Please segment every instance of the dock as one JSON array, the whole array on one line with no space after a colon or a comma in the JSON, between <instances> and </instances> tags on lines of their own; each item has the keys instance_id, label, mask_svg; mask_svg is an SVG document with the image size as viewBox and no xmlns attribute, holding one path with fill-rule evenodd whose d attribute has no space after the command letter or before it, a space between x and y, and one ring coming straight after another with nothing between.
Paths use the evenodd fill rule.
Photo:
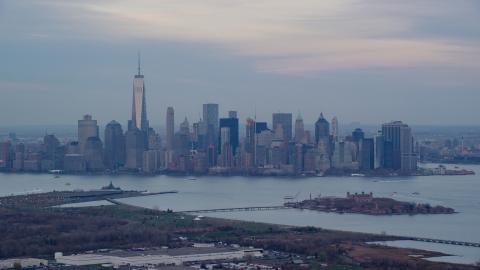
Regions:
<instances>
[{"instance_id":1,"label":"dock","mask_svg":"<svg viewBox=\"0 0 480 270\"><path fill-rule=\"evenodd\" d=\"M218 212L222 212L243 211L250 211L271 210L290 209L293 207L287 206L256 206L252 207L246 207L228 208L208 209L197 210L179 211L174 213L186 213L184 214L193 213L199 213Z\"/></svg>"},{"instance_id":2,"label":"dock","mask_svg":"<svg viewBox=\"0 0 480 270\"><path fill-rule=\"evenodd\" d=\"M466 242L460 241L444 240L428 238L411 238L407 239L410 240L424 242L439 243L443 244L458 245L475 247L480 247L480 243Z\"/></svg>"}]
</instances>

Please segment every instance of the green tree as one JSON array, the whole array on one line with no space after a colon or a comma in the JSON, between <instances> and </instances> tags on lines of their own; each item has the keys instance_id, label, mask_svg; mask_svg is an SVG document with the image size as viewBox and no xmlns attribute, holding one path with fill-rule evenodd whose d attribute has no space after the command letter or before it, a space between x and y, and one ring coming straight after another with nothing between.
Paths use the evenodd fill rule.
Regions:
<instances>
[{"instance_id":1,"label":"green tree","mask_svg":"<svg viewBox=\"0 0 480 270\"><path fill-rule=\"evenodd\" d=\"M20 262L14 262L13 267L14 270L20 270L22 267Z\"/></svg>"}]
</instances>

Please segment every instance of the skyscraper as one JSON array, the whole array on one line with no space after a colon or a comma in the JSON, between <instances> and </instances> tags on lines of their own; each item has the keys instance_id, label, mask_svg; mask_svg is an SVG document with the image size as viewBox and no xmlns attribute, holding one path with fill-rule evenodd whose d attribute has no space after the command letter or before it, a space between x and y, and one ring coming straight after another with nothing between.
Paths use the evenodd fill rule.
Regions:
<instances>
[{"instance_id":1,"label":"skyscraper","mask_svg":"<svg viewBox=\"0 0 480 270\"><path fill-rule=\"evenodd\" d=\"M380 130L374 137L374 169L383 168L384 166L384 144L385 140L383 135Z\"/></svg>"},{"instance_id":2,"label":"skyscraper","mask_svg":"<svg viewBox=\"0 0 480 270\"><path fill-rule=\"evenodd\" d=\"M188 137L190 133L189 124L189 122L188 121L186 116L184 122L183 121L180 125L180 131L186 133Z\"/></svg>"},{"instance_id":3,"label":"skyscraper","mask_svg":"<svg viewBox=\"0 0 480 270\"><path fill-rule=\"evenodd\" d=\"M203 104L203 121L206 121L208 125L212 125L213 126L213 130L216 139L218 138L219 126L219 105L217 104Z\"/></svg>"},{"instance_id":4,"label":"skyscraper","mask_svg":"<svg viewBox=\"0 0 480 270\"><path fill-rule=\"evenodd\" d=\"M84 156L86 164L86 169L89 170L100 170L104 169L103 158L103 145L101 140L97 137L89 137L85 143L84 154Z\"/></svg>"},{"instance_id":5,"label":"skyscraper","mask_svg":"<svg viewBox=\"0 0 480 270\"><path fill-rule=\"evenodd\" d=\"M400 121L393 121L391 122L382 124L382 132L385 137L385 141L390 141L392 144L392 148L393 162L392 166L394 170L398 169L411 170L416 170L417 166L417 158L413 151L413 138L411 134L411 129L408 125L403 123ZM387 156L385 156L385 161L387 166Z\"/></svg>"},{"instance_id":6,"label":"skyscraper","mask_svg":"<svg viewBox=\"0 0 480 270\"><path fill-rule=\"evenodd\" d=\"M224 143L229 142L230 144L230 128L228 127L221 127L220 130L220 144L223 148Z\"/></svg>"},{"instance_id":7,"label":"skyscraper","mask_svg":"<svg viewBox=\"0 0 480 270\"><path fill-rule=\"evenodd\" d=\"M324 118L323 113L320 113L320 115L316 123L315 124L315 143L318 144L319 140L323 137L325 141L328 147L330 147L329 146L331 142L330 138L329 125L328 121Z\"/></svg>"},{"instance_id":8,"label":"skyscraper","mask_svg":"<svg viewBox=\"0 0 480 270\"><path fill-rule=\"evenodd\" d=\"M86 142L89 137L99 137L99 129L97 124L97 120L92 120L92 116L90 115L84 115L82 120L78 120L78 141L79 153L83 155L84 147Z\"/></svg>"},{"instance_id":9,"label":"skyscraper","mask_svg":"<svg viewBox=\"0 0 480 270\"><path fill-rule=\"evenodd\" d=\"M286 137L288 141L292 139L292 114L290 113L273 113L272 121L273 125L272 129L276 129L279 123L280 124L282 125L283 133L283 137Z\"/></svg>"},{"instance_id":10,"label":"skyscraper","mask_svg":"<svg viewBox=\"0 0 480 270\"><path fill-rule=\"evenodd\" d=\"M232 118L237 118L237 111L229 111L228 114L229 116L227 117Z\"/></svg>"},{"instance_id":11,"label":"skyscraper","mask_svg":"<svg viewBox=\"0 0 480 270\"><path fill-rule=\"evenodd\" d=\"M173 145L174 127L174 111L173 107L169 107L167 108L166 125L166 150L168 151L172 150Z\"/></svg>"},{"instance_id":12,"label":"skyscraper","mask_svg":"<svg viewBox=\"0 0 480 270\"><path fill-rule=\"evenodd\" d=\"M303 142L305 136L304 129L304 123L299 111L297 118L295 122L295 142L298 143L302 143L302 140Z\"/></svg>"},{"instance_id":13,"label":"skyscraper","mask_svg":"<svg viewBox=\"0 0 480 270\"><path fill-rule=\"evenodd\" d=\"M106 168L113 169L117 165L125 163L125 147L123 143L123 131L121 125L117 121L113 120L106 125L105 133L104 156L104 163Z\"/></svg>"},{"instance_id":14,"label":"skyscraper","mask_svg":"<svg viewBox=\"0 0 480 270\"><path fill-rule=\"evenodd\" d=\"M143 152L145 151L144 147L145 143L144 141L145 139L144 132L142 132L138 130L131 130L126 132L125 139L126 154L125 169L137 169L143 166Z\"/></svg>"},{"instance_id":15,"label":"skyscraper","mask_svg":"<svg viewBox=\"0 0 480 270\"><path fill-rule=\"evenodd\" d=\"M238 147L239 141L239 127L238 118L234 117L229 117L231 118L221 118L219 123L220 125L220 129L224 128L225 127L229 128L229 141L232 148L233 154L234 155L236 155L236 148ZM219 146L219 150L221 150L224 142L220 142Z\"/></svg>"},{"instance_id":16,"label":"skyscraper","mask_svg":"<svg viewBox=\"0 0 480 270\"><path fill-rule=\"evenodd\" d=\"M332 119L331 124L331 133L333 140L333 142L338 142L338 121L336 116Z\"/></svg>"},{"instance_id":17,"label":"skyscraper","mask_svg":"<svg viewBox=\"0 0 480 270\"><path fill-rule=\"evenodd\" d=\"M251 164L255 165L255 157L256 143L255 145L256 135L255 126L256 124L254 120L250 118L247 118L246 123L246 135L244 147L246 153L249 153L251 158Z\"/></svg>"},{"instance_id":18,"label":"skyscraper","mask_svg":"<svg viewBox=\"0 0 480 270\"><path fill-rule=\"evenodd\" d=\"M363 138L359 141L358 146L359 152L360 158L359 156L360 162L361 160L360 165L362 169L367 170L374 169L374 139L370 138Z\"/></svg>"},{"instance_id":19,"label":"skyscraper","mask_svg":"<svg viewBox=\"0 0 480 270\"><path fill-rule=\"evenodd\" d=\"M145 132L145 137L148 132L149 124L147 119L146 102L145 89L144 76L140 72L140 52L138 58L138 74L134 76L133 89L132 112L132 119L129 123L128 130L135 130L135 126L139 131Z\"/></svg>"},{"instance_id":20,"label":"skyscraper","mask_svg":"<svg viewBox=\"0 0 480 270\"><path fill-rule=\"evenodd\" d=\"M354 137L355 142L357 142L364 138L364 133L362 129L361 128L357 128L352 132L352 136Z\"/></svg>"}]
</instances>

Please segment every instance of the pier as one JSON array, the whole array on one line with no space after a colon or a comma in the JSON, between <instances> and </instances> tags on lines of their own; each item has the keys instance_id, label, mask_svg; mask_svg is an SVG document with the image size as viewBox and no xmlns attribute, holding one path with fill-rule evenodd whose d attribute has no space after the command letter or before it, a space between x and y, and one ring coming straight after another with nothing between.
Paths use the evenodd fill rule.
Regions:
<instances>
[{"instance_id":1,"label":"pier","mask_svg":"<svg viewBox=\"0 0 480 270\"><path fill-rule=\"evenodd\" d=\"M179 211L175 213L186 213L184 214L193 213L199 213L218 212L222 212L243 211L253 211L268 210L272 210L289 209L293 207L287 206L256 206L252 207L245 207L229 208L209 209L197 210Z\"/></svg>"},{"instance_id":2,"label":"pier","mask_svg":"<svg viewBox=\"0 0 480 270\"><path fill-rule=\"evenodd\" d=\"M466 242L458 241L444 240L428 238L411 238L407 239L410 240L424 242L439 243L443 244L458 245L475 247L480 247L480 243Z\"/></svg>"}]
</instances>

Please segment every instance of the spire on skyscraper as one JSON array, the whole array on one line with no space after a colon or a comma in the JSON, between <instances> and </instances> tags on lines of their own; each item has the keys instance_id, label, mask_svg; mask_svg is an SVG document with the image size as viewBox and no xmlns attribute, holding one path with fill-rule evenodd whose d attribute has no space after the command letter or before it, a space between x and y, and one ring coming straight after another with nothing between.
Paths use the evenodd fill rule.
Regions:
<instances>
[{"instance_id":1,"label":"spire on skyscraper","mask_svg":"<svg viewBox=\"0 0 480 270\"><path fill-rule=\"evenodd\" d=\"M299 120L303 120L301 115L299 110L298 115L296 120L301 121Z\"/></svg>"},{"instance_id":2,"label":"spire on skyscraper","mask_svg":"<svg viewBox=\"0 0 480 270\"><path fill-rule=\"evenodd\" d=\"M141 74L140 69L140 53L138 50L138 76L142 75Z\"/></svg>"}]
</instances>

